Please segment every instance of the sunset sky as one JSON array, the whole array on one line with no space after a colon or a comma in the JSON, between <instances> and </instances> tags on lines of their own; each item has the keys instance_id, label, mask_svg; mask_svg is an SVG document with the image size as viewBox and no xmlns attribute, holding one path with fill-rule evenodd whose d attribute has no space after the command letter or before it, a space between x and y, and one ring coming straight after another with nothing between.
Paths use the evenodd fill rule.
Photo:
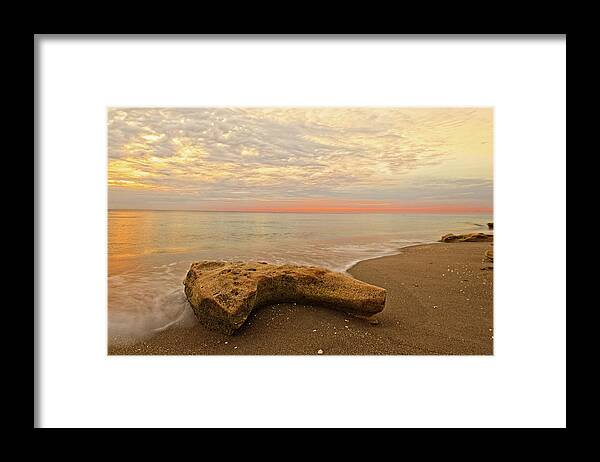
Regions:
<instances>
[{"instance_id":1,"label":"sunset sky","mask_svg":"<svg viewBox=\"0 0 600 462\"><path fill-rule=\"evenodd\" d=\"M489 213L492 209L492 108L424 109L365 108L275 108L269 109L239 108L111 108L108 112L108 204L110 209L337 212L466 212Z\"/></svg>"}]
</instances>

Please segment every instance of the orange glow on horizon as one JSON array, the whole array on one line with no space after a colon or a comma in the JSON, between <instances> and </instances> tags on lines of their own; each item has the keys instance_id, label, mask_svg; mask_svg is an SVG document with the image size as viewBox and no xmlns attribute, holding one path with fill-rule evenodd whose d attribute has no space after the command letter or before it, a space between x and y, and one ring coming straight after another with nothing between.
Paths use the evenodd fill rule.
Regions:
<instances>
[{"instance_id":1,"label":"orange glow on horizon","mask_svg":"<svg viewBox=\"0 0 600 462\"><path fill-rule=\"evenodd\" d=\"M208 211L237 212L268 213L438 213L442 214L446 213L450 214L471 213L491 214L493 210L488 207L441 206L432 206L430 207L366 207L362 208L352 207L316 207L312 208L306 207L284 207L241 208L237 209L205 210Z\"/></svg>"},{"instance_id":2,"label":"orange glow on horizon","mask_svg":"<svg viewBox=\"0 0 600 462\"><path fill-rule=\"evenodd\" d=\"M366 207L362 208L352 207L317 207L313 208L303 207L293 208L289 207L285 208L254 208L235 210L230 211L248 212L279 213L441 213L471 213L492 214L492 209L488 207L476 207L452 206L432 206L428 207Z\"/></svg>"},{"instance_id":3,"label":"orange glow on horizon","mask_svg":"<svg viewBox=\"0 0 600 462\"><path fill-rule=\"evenodd\" d=\"M225 207L221 207L221 211L260 212L303 213L481 213L485 214L492 213L492 208L478 203L462 204L409 202L397 202L374 200L335 200L323 198L315 198L308 200L282 201L270 201L263 204L250 203L240 204L229 204Z\"/></svg>"},{"instance_id":4,"label":"orange glow on horizon","mask_svg":"<svg viewBox=\"0 0 600 462\"><path fill-rule=\"evenodd\" d=\"M259 205L255 202L251 203L231 202L222 202L212 207L193 207L186 210L218 212L282 213L422 213L457 214L466 213L493 214L493 208L477 204L462 204L458 205L446 204L425 204L419 203L405 204L376 201L336 201L315 199L308 201L268 201Z\"/></svg>"}]
</instances>

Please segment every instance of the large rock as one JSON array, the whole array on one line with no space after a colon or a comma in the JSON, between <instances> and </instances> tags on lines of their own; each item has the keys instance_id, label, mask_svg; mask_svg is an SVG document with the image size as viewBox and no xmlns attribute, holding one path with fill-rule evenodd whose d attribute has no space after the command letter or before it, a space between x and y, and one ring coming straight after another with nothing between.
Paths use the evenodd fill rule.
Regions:
<instances>
[{"instance_id":1,"label":"large rock","mask_svg":"<svg viewBox=\"0 0 600 462\"><path fill-rule=\"evenodd\" d=\"M451 234L447 234L441 237L441 242L493 242L493 234L479 233L471 233L467 234L461 234L457 235Z\"/></svg>"},{"instance_id":2,"label":"large rock","mask_svg":"<svg viewBox=\"0 0 600 462\"><path fill-rule=\"evenodd\" d=\"M192 264L184 281L186 296L197 318L207 327L228 334L234 333L245 321L253 309L263 306L280 303L291 302L329 307L355 315L368 316L381 312L384 308L386 296L385 289L362 282L343 274L315 267L305 267L289 265L278 266L260 262L227 262L205 261Z\"/></svg>"}]
</instances>

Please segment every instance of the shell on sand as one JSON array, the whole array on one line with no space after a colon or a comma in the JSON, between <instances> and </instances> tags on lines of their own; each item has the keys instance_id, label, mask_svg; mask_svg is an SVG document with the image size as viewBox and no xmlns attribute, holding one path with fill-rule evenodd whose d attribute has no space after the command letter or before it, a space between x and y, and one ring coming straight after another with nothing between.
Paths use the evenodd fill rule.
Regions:
<instances>
[{"instance_id":1,"label":"shell on sand","mask_svg":"<svg viewBox=\"0 0 600 462\"><path fill-rule=\"evenodd\" d=\"M246 320L253 309L263 306L280 303L291 302L329 307L353 314L368 316L381 312L385 306L386 293L385 289L360 281L343 274L316 267L306 267L290 265L273 265L262 262L229 262L205 261L192 264L184 280L185 294L197 318L207 327L232 335Z\"/></svg>"}]
</instances>

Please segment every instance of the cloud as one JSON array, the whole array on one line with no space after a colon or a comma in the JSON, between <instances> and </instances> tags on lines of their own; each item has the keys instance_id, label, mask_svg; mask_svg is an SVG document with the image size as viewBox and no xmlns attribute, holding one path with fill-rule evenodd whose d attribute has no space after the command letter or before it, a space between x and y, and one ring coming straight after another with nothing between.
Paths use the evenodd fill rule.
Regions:
<instances>
[{"instance_id":1,"label":"cloud","mask_svg":"<svg viewBox=\"0 0 600 462\"><path fill-rule=\"evenodd\" d=\"M139 206L147 202L177 203L200 207L208 201L254 201L323 198L378 198L410 201L428 197L461 198L467 194L478 200L491 203L491 109L368 109L204 108L110 108L108 116L109 206ZM451 170L466 156L473 156L483 175L461 178L465 172ZM450 167L445 179L429 171L445 165Z\"/></svg>"}]
</instances>

